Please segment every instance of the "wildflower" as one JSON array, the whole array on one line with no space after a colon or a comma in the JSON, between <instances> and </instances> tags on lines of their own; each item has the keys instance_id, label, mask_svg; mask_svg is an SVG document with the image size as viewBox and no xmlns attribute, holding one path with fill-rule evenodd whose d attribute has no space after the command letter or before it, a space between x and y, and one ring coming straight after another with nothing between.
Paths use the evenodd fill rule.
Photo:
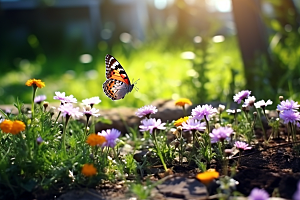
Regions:
<instances>
[{"instance_id":1,"label":"wildflower","mask_svg":"<svg viewBox=\"0 0 300 200\"><path fill-rule=\"evenodd\" d=\"M45 83L43 82L39 79L31 79L27 80L25 84L26 86L30 86L42 88L45 87Z\"/></svg>"},{"instance_id":2,"label":"wildflower","mask_svg":"<svg viewBox=\"0 0 300 200\"><path fill-rule=\"evenodd\" d=\"M219 104L218 108L218 112L221 113L225 110L225 105Z\"/></svg>"},{"instance_id":3,"label":"wildflower","mask_svg":"<svg viewBox=\"0 0 300 200\"><path fill-rule=\"evenodd\" d=\"M93 164L84 164L84 166L82 168L81 172L83 175L89 177L87 176L92 176L96 174L97 173L97 169L95 168Z\"/></svg>"},{"instance_id":4,"label":"wildflower","mask_svg":"<svg viewBox=\"0 0 300 200\"><path fill-rule=\"evenodd\" d=\"M90 134L87 139L86 141L90 146L94 146L98 145L101 146L106 142L106 138L104 136L95 134Z\"/></svg>"},{"instance_id":5,"label":"wildflower","mask_svg":"<svg viewBox=\"0 0 300 200\"><path fill-rule=\"evenodd\" d=\"M267 200L269 197L269 195L265 190L261 189L256 188L252 189L252 190L249 196L248 197L249 200Z\"/></svg>"},{"instance_id":6,"label":"wildflower","mask_svg":"<svg viewBox=\"0 0 300 200\"><path fill-rule=\"evenodd\" d=\"M233 133L233 129L228 127L220 127L217 129L213 129L211 134L210 132L209 136L211 137L211 143L217 143L215 142L226 140L224 139L231 137L229 136Z\"/></svg>"},{"instance_id":7,"label":"wildflower","mask_svg":"<svg viewBox=\"0 0 300 200\"><path fill-rule=\"evenodd\" d=\"M175 104L176 106L180 106L183 107L187 104L188 105L192 105L192 103L189 99L185 98L181 98L177 100L176 99Z\"/></svg>"},{"instance_id":8,"label":"wildflower","mask_svg":"<svg viewBox=\"0 0 300 200\"><path fill-rule=\"evenodd\" d=\"M93 107L93 105L98 104L101 102L101 101L97 95L96 97L94 97L87 99L82 100L83 104L91 106L92 109Z\"/></svg>"},{"instance_id":9,"label":"wildflower","mask_svg":"<svg viewBox=\"0 0 300 200\"><path fill-rule=\"evenodd\" d=\"M205 116L208 121L209 119L212 115L213 115L217 113L217 109L214 108L210 105L209 105L206 104L201 107L200 105L193 109L192 111L192 115L193 119L201 120L201 118L202 120Z\"/></svg>"},{"instance_id":10,"label":"wildflower","mask_svg":"<svg viewBox=\"0 0 300 200\"><path fill-rule=\"evenodd\" d=\"M293 111L297 110L300 106L300 105L297 104L299 103L292 100L288 101L290 100L285 100L287 101L281 101L281 102L277 107L277 108L279 111L290 110L295 110Z\"/></svg>"},{"instance_id":11,"label":"wildflower","mask_svg":"<svg viewBox=\"0 0 300 200\"><path fill-rule=\"evenodd\" d=\"M103 129L101 133L97 133L99 134L97 135L104 136L106 140L107 141L103 143L103 146L110 147L112 148L115 147L117 138L120 136L121 132L119 130L112 128L114 129L107 129L105 132Z\"/></svg>"},{"instance_id":12,"label":"wildflower","mask_svg":"<svg viewBox=\"0 0 300 200\"><path fill-rule=\"evenodd\" d=\"M199 120L192 119L188 119L187 121L182 123L182 129L186 130L187 131L191 131L195 130L193 131L199 130L197 131L202 131L206 129L206 123L204 122L201 123Z\"/></svg>"},{"instance_id":13,"label":"wildflower","mask_svg":"<svg viewBox=\"0 0 300 200\"><path fill-rule=\"evenodd\" d=\"M237 102L239 104L247 98L248 98L251 93L252 92L248 90L245 90L241 91L234 96L233 98L234 102Z\"/></svg>"},{"instance_id":14,"label":"wildflower","mask_svg":"<svg viewBox=\"0 0 300 200\"><path fill-rule=\"evenodd\" d=\"M155 106L151 105L149 105L139 108L135 114L137 116L140 118L144 117L145 115L148 119L151 114L155 114L157 112L157 108Z\"/></svg>"},{"instance_id":15,"label":"wildflower","mask_svg":"<svg viewBox=\"0 0 300 200\"><path fill-rule=\"evenodd\" d=\"M61 104L70 103L77 103L77 99L76 98L75 99L73 95L67 96L65 96L65 92L59 93L61 92L55 92L56 96L53 97L53 99L58 100L62 101L61 102Z\"/></svg>"},{"instance_id":16,"label":"wildflower","mask_svg":"<svg viewBox=\"0 0 300 200\"><path fill-rule=\"evenodd\" d=\"M250 107L254 105L256 99L255 96L250 96L246 99L245 100L245 101L243 105L243 107L247 106Z\"/></svg>"},{"instance_id":17,"label":"wildflower","mask_svg":"<svg viewBox=\"0 0 300 200\"><path fill-rule=\"evenodd\" d=\"M15 120L12 125L10 132L11 133L14 135L15 135L21 132L22 131L24 131L26 126L25 126L24 122L17 120Z\"/></svg>"},{"instance_id":18,"label":"wildflower","mask_svg":"<svg viewBox=\"0 0 300 200\"><path fill-rule=\"evenodd\" d=\"M10 133L13 123L11 120L4 120L0 125L0 127L2 131L2 132L6 133Z\"/></svg>"},{"instance_id":19,"label":"wildflower","mask_svg":"<svg viewBox=\"0 0 300 200\"><path fill-rule=\"evenodd\" d=\"M36 96L34 99L34 103L40 104L42 101L46 100L46 95L38 95L40 96Z\"/></svg>"},{"instance_id":20,"label":"wildflower","mask_svg":"<svg viewBox=\"0 0 300 200\"><path fill-rule=\"evenodd\" d=\"M40 135L36 140L37 144L40 145L43 141L42 137Z\"/></svg>"},{"instance_id":21,"label":"wildflower","mask_svg":"<svg viewBox=\"0 0 300 200\"><path fill-rule=\"evenodd\" d=\"M88 107L82 109L84 110L83 113L88 117L93 116L98 117L101 115L96 113L100 112L99 111L99 109L91 108L90 106L86 106Z\"/></svg>"},{"instance_id":22,"label":"wildflower","mask_svg":"<svg viewBox=\"0 0 300 200\"><path fill-rule=\"evenodd\" d=\"M71 116L76 119L77 118L78 118L84 114L79 111L79 107L74 108L73 105L74 104L62 104L64 105L59 105L61 106L57 109L60 111L61 111L64 117L69 116Z\"/></svg>"},{"instance_id":23,"label":"wildflower","mask_svg":"<svg viewBox=\"0 0 300 200\"><path fill-rule=\"evenodd\" d=\"M293 200L300 200L300 180L297 185L297 189L295 193L293 195Z\"/></svg>"},{"instance_id":24,"label":"wildflower","mask_svg":"<svg viewBox=\"0 0 300 200\"><path fill-rule=\"evenodd\" d=\"M254 104L256 108L263 108L269 105L272 105L273 102L270 100L269 99L266 103L264 100L261 100L255 103Z\"/></svg>"},{"instance_id":25,"label":"wildflower","mask_svg":"<svg viewBox=\"0 0 300 200\"><path fill-rule=\"evenodd\" d=\"M146 118L141 121L142 125L139 126L139 127L142 132L147 131L149 131L152 135L153 131L153 130L158 129L163 130L167 128L163 126L167 123L161 123L161 119L155 120L157 119L152 118L148 119Z\"/></svg>"},{"instance_id":26,"label":"wildflower","mask_svg":"<svg viewBox=\"0 0 300 200\"><path fill-rule=\"evenodd\" d=\"M201 173L200 173L196 175L196 178L202 182L202 183L206 185L213 181L215 179L219 177L219 173L218 172L217 173L215 169L210 169L205 172Z\"/></svg>"},{"instance_id":27,"label":"wildflower","mask_svg":"<svg viewBox=\"0 0 300 200\"><path fill-rule=\"evenodd\" d=\"M250 147L249 147L247 143L239 141L236 141L234 145L237 149L242 150L248 150L252 148Z\"/></svg>"},{"instance_id":28,"label":"wildflower","mask_svg":"<svg viewBox=\"0 0 300 200\"><path fill-rule=\"evenodd\" d=\"M231 109L227 109L226 111L228 114L233 113L231 114L235 114L242 111L240 110L242 109L237 109L233 110Z\"/></svg>"},{"instance_id":29,"label":"wildflower","mask_svg":"<svg viewBox=\"0 0 300 200\"><path fill-rule=\"evenodd\" d=\"M185 122L190 118L186 116L187 117L180 118L174 122L174 126L179 127L177 126L181 126L183 122Z\"/></svg>"},{"instance_id":30,"label":"wildflower","mask_svg":"<svg viewBox=\"0 0 300 200\"><path fill-rule=\"evenodd\" d=\"M288 124L289 122L291 123L295 123L300 120L300 117L299 112L292 110L285 110L279 114L279 116L282 120L283 118L284 124Z\"/></svg>"}]
</instances>

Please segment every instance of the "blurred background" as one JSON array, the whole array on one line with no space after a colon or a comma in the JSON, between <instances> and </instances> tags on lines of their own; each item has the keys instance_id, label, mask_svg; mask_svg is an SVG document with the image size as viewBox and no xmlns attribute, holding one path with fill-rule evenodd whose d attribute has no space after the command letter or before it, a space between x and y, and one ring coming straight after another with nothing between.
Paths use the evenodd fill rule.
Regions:
<instances>
[{"instance_id":1,"label":"blurred background","mask_svg":"<svg viewBox=\"0 0 300 200\"><path fill-rule=\"evenodd\" d=\"M244 89L250 89L259 101L260 99L277 101L279 95L299 101L300 81L300 0L128 0L0 0L0 70L0 104L12 104L17 98L26 103L30 103L32 92L31 88L23 86L29 78L43 79L47 87L38 90L38 95L46 94L48 101L53 102L54 91L66 92L67 96L73 94L79 101L98 95L102 101L101 106L107 108L119 106L138 107L146 105L157 99L177 99L181 97L189 98L196 104L216 101L231 102L233 94ZM120 62L133 82L139 79L137 83L138 91L134 90L122 100L112 102L103 92L102 85L105 80L105 54L111 54Z\"/></svg>"}]
</instances>

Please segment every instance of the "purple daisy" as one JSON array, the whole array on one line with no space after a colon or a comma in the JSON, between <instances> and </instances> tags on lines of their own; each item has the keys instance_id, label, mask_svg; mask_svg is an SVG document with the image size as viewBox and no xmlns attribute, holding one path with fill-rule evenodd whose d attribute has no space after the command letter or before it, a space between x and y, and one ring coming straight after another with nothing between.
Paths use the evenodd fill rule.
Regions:
<instances>
[{"instance_id":1,"label":"purple daisy","mask_svg":"<svg viewBox=\"0 0 300 200\"><path fill-rule=\"evenodd\" d=\"M226 140L224 139L231 137L229 136L233 133L233 129L228 127L220 127L216 129L214 129L211 131L213 132L208 135L211 137L211 143L215 143L219 141Z\"/></svg>"},{"instance_id":2,"label":"purple daisy","mask_svg":"<svg viewBox=\"0 0 300 200\"><path fill-rule=\"evenodd\" d=\"M76 119L83 115L83 113L79 111L79 107L74 108L73 105L74 104L62 104L64 105L59 105L61 106L57 109L60 111L61 111L64 117L69 116L74 117L72 118Z\"/></svg>"},{"instance_id":3,"label":"purple daisy","mask_svg":"<svg viewBox=\"0 0 300 200\"><path fill-rule=\"evenodd\" d=\"M249 106L249 107L254 105L256 99L255 96L250 96L246 99L245 100L245 101L243 105L243 108L245 106Z\"/></svg>"},{"instance_id":4,"label":"purple daisy","mask_svg":"<svg viewBox=\"0 0 300 200\"><path fill-rule=\"evenodd\" d=\"M291 123L295 123L300 120L300 116L298 111L290 110L285 110L279 114L279 116L282 120L283 118L284 124L288 124L289 122Z\"/></svg>"},{"instance_id":5,"label":"purple daisy","mask_svg":"<svg viewBox=\"0 0 300 200\"><path fill-rule=\"evenodd\" d=\"M299 103L292 100L287 100L285 101L281 101L281 102L277 107L277 108L279 111L290 110L298 110L298 109L300 106L300 105L297 104Z\"/></svg>"},{"instance_id":6,"label":"purple daisy","mask_svg":"<svg viewBox=\"0 0 300 200\"><path fill-rule=\"evenodd\" d=\"M94 97L82 100L83 104L91 106L92 109L93 107L93 105L98 104L102 101L100 99L97 95L96 97Z\"/></svg>"},{"instance_id":7,"label":"purple daisy","mask_svg":"<svg viewBox=\"0 0 300 200\"><path fill-rule=\"evenodd\" d=\"M249 200L265 200L269 199L269 195L266 191L262 189L255 188L253 189L252 190L249 196L248 197Z\"/></svg>"},{"instance_id":8,"label":"purple daisy","mask_svg":"<svg viewBox=\"0 0 300 200\"><path fill-rule=\"evenodd\" d=\"M69 103L77 103L77 99L76 98L75 99L73 95L67 96L65 96L65 92L59 93L61 92L55 92L56 96L53 97L53 99L58 100L60 100L62 104Z\"/></svg>"},{"instance_id":9,"label":"purple daisy","mask_svg":"<svg viewBox=\"0 0 300 200\"><path fill-rule=\"evenodd\" d=\"M273 102L271 100L267 100L267 102L263 101L265 100L261 100L255 103L254 104L256 108L263 108L269 105L272 105Z\"/></svg>"},{"instance_id":10,"label":"purple daisy","mask_svg":"<svg viewBox=\"0 0 300 200\"><path fill-rule=\"evenodd\" d=\"M248 98L251 93L252 92L248 90L244 90L242 91L241 91L234 96L233 99L235 103L236 101L239 105L241 102L241 101L246 100L244 99Z\"/></svg>"},{"instance_id":11,"label":"purple daisy","mask_svg":"<svg viewBox=\"0 0 300 200\"><path fill-rule=\"evenodd\" d=\"M106 142L102 145L104 146L114 148L116 144L116 142L121 133L119 130L113 128L111 129L107 129L106 131L102 130L101 134L99 131L98 135L104 136L106 138Z\"/></svg>"},{"instance_id":12,"label":"purple daisy","mask_svg":"<svg viewBox=\"0 0 300 200\"><path fill-rule=\"evenodd\" d=\"M89 106L85 107L82 109L84 110L83 113L84 114L88 117L93 116L98 117L101 115L96 113L100 112L99 111L99 109L93 108L92 108Z\"/></svg>"},{"instance_id":13,"label":"purple daisy","mask_svg":"<svg viewBox=\"0 0 300 200\"><path fill-rule=\"evenodd\" d=\"M186 130L187 131L194 131L199 130L197 131L202 131L206 129L206 123L204 122L201 123L199 120L192 119L188 119L187 121L182 123L182 129Z\"/></svg>"},{"instance_id":14,"label":"purple daisy","mask_svg":"<svg viewBox=\"0 0 300 200\"><path fill-rule=\"evenodd\" d=\"M153 118L148 119L146 118L141 121L142 125L139 126L141 132L142 130L142 132L149 131L152 135L153 131L153 130L158 129L162 130L166 129L165 124L167 123L163 123L162 124L161 119L157 119L157 120Z\"/></svg>"},{"instance_id":15,"label":"purple daisy","mask_svg":"<svg viewBox=\"0 0 300 200\"><path fill-rule=\"evenodd\" d=\"M192 111L192 118L195 119L200 120L204 118L204 115L208 121L210 117L215 114L218 113L217 109L214 108L210 105L208 105L206 104L201 107L201 105L199 105L195 108Z\"/></svg>"},{"instance_id":16,"label":"purple daisy","mask_svg":"<svg viewBox=\"0 0 300 200\"><path fill-rule=\"evenodd\" d=\"M46 100L46 95L39 95L34 98L34 103L40 104L42 101Z\"/></svg>"},{"instance_id":17,"label":"purple daisy","mask_svg":"<svg viewBox=\"0 0 300 200\"><path fill-rule=\"evenodd\" d=\"M137 116L140 118L144 117L145 115L148 118L151 114L155 114L157 112L157 108L155 106L151 105L149 105L139 108L135 114Z\"/></svg>"},{"instance_id":18,"label":"purple daisy","mask_svg":"<svg viewBox=\"0 0 300 200\"><path fill-rule=\"evenodd\" d=\"M37 144L39 145L44 141L40 135L36 140Z\"/></svg>"},{"instance_id":19,"label":"purple daisy","mask_svg":"<svg viewBox=\"0 0 300 200\"><path fill-rule=\"evenodd\" d=\"M236 141L234 145L237 149L242 150L248 150L252 148L250 147L249 147L247 143L239 141Z\"/></svg>"}]
</instances>

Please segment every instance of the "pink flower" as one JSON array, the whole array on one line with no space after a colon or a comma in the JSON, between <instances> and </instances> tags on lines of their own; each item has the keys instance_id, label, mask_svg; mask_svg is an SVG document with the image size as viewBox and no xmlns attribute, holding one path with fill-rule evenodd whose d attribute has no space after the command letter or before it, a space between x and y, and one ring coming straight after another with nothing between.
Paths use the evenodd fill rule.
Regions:
<instances>
[{"instance_id":1,"label":"pink flower","mask_svg":"<svg viewBox=\"0 0 300 200\"><path fill-rule=\"evenodd\" d=\"M272 105L273 102L270 100L269 99L266 103L264 100L261 100L255 103L254 104L256 108L263 108L267 106L268 105Z\"/></svg>"},{"instance_id":2,"label":"pink flower","mask_svg":"<svg viewBox=\"0 0 300 200\"><path fill-rule=\"evenodd\" d=\"M247 98L248 98L251 93L252 92L248 90L245 90L241 91L234 96L233 98L234 102L237 102L239 104Z\"/></svg>"},{"instance_id":3,"label":"pink flower","mask_svg":"<svg viewBox=\"0 0 300 200\"><path fill-rule=\"evenodd\" d=\"M79 107L74 108L73 105L74 104L71 104L67 103L69 104L65 104L59 105L61 106L57 109L60 111L61 111L64 117L69 116L73 117L75 119L80 118L78 117L83 116L83 113L79 111Z\"/></svg>"},{"instance_id":4,"label":"pink flower","mask_svg":"<svg viewBox=\"0 0 300 200\"><path fill-rule=\"evenodd\" d=\"M249 200L267 200L269 199L269 195L266 191L262 189L255 188L253 189L252 190L249 196L248 197Z\"/></svg>"},{"instance_id":5,"label":"pink flower","mask_svg":"<svg viewBox=\"0 0 300 200\"><path fill-rule=\"evenodd\" d=\"M155 114L157 112L157 108L155 106L151 105L149 105L139 108L135 114L137 116L140 118L144 117L145 115L148 118L151 114Z\"/></svg>"},{"instance_id":6,"label":"pink flower","mask_svg":"<svg viewBox=\"0 0 300 200\"><path fill-rule=\"evenodd\" d=\"M74 95L66 96L65 97L65 92L61 93L59 92L55 92L56 96L53 97L53 99L58 100L60 100L62 104L69 103L77 103L77 99L72 96Z\"/></svg>"},{"instance_id":7,"label":"pink flower","mask_svg":"<svg viewBox=\"0 0 300 200\"><path fill-rule=\"evenodd\" d=\"M39 95L34 98L34 103L38 103L39 105L42 101L46 100L46 95Z\"/></svg>"},{"instance_id":8,"label":"pink flower","mask_svg":"<svg viewBox=\"0 0 300 200\"><path fill-rule=\"evenodd\" d=\"M300 106L300 105L297 104L299 103L292 100L287 100L285 101L281 101L281 102L277 107L277 108L279 111L290 110L298 110Z\"/></svg>"},{"instance_id":9,"label":"pink flower","mask_svg":"<svg viewBox=\"0 0 300 200\"><path fill-rule=\"evenodd\" d=\"M102 145L104 146L114 148L116 144L116 142L121 133L119 130L112 128L114 129L107 129L106 131L102 130L101 134L99 131L98 135L104 136L106 138L106 142Z\"/></svg>"},{"instance_id":10,"label":"pink flower","mask_svg":"<svg viewBox=\"0 0 300 200\"><path fill-rule=\"evenodd\" d=\"M94 97L87 99L82 100L83 104L91 106L92 109L93 107L93 105L98 104L101 102L101 101L97 95L96 97Z\"/></svg>"},{"instance_id":11,"label":"pink flower","mask_svg":"<svg viewBox=\"0 0 300 200\"><path fill-rule=\"evenodd\" d=\"M217 109L214 108L210 105L208 105L206 104L201 107L200 105L193 109L192 112L192 118L195 119L200 120L204 118L204 115L208 121L210 117L218 112Z\"/></svg>"},{"instance_id":12,"label":"pink flower","mask_svg":"<svg viewBox=\"0 0 300 200\"><path fill-rule=\"evenodd\" d=\"M85 115L90 117L91 116L99 117L101 115L96 113L100 112L99 111L99 109L91 108L89 105L88 107L84 108L86 107L83 108L84 111L83 112Z\"/></svg>"},{"instance_id":13,"label":"pink flower","mask_svg":"<svg viewBox=\"0 0 300 200\"><path fill-rule=\"evenodd\" d=\"M186 130L187 131L191 131L195 130L202 131L206 129L206 123L204 122L201 123L199 120L192 119L188 119L187 121L182 123L182 129Z\"/></svg>"},{"instance_id":14,"label":"pink flower","mask_svg":"<svg viewBox=\"0 0 300 200\"><path fill-rule=\"evenodd\" d=\"M209 136L211 137L211 143L216 143L216 142L224 140L230 137L230 136L233 132L233 129L228 127L220 127L217 129L213 129L211 134L210 132Z\"/></svg>"},{"instance_id":15,"label":"pink flower","mask_svg":"<svg viewBox=\"0 0 300 200\"><path fill-rule=\"evenodd\" d=\"M252 148L250 147L249 147L247 143L239 141L236 141L234 145L237 149L242 150L248 150Z\"/></svg>"},{"instance_id":16,"label":"pink flower","mask_svg":"<svg viewBox=\"0 0 300 200\"><path fill-rule=\"evenodd\" d=\"M146 118L141 121L142 125L139 126L141 132L142 130L142 132L149 131L152 135L153 131L153 130L158 129L163 130L167 128L165 127L164 127L166 123L162 123L161 120L162 119L155 120L157 119L152 118L148 119Z\"/></svg>"},{"instance_id":17,"label":"pink flower","mask_svg":"<svg viewBox=\"0 0 300 200\"><path fill-rule=\"evenodd\" d=\"M282 111L279 115L279 116L282 120L283 118L284 124L288 124L289 122L291 123L295 123L300 120L300 115L298 111L290 110L286 110Z\"/></svg>"}]
</instances>

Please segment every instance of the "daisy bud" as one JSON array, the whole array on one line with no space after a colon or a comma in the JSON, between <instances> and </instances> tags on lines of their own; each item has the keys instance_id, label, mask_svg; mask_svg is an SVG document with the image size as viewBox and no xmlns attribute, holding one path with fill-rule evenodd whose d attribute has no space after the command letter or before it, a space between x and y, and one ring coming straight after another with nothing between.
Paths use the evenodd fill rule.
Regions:
<instances>
[{"instance_id":1,"label":"daisy bud","mask_svg":"<svg viewBox=\"0 0 300 200\"><path fill-rule=\"evenodd\" d=\"M45 101L43 104L43 105L45 112L48 106L49 106L49 102Z\"/></svg>"},{"instance_id":2,"label":"daisy bud","mask_svg":"<svg viewBox=\"0 0 300 200\"><path fill-rule=\"evenodd\" d=\"M283 96L279 96L279 98L280 102L284 100L284 97Z\"/></svg>"}]
</instances>

